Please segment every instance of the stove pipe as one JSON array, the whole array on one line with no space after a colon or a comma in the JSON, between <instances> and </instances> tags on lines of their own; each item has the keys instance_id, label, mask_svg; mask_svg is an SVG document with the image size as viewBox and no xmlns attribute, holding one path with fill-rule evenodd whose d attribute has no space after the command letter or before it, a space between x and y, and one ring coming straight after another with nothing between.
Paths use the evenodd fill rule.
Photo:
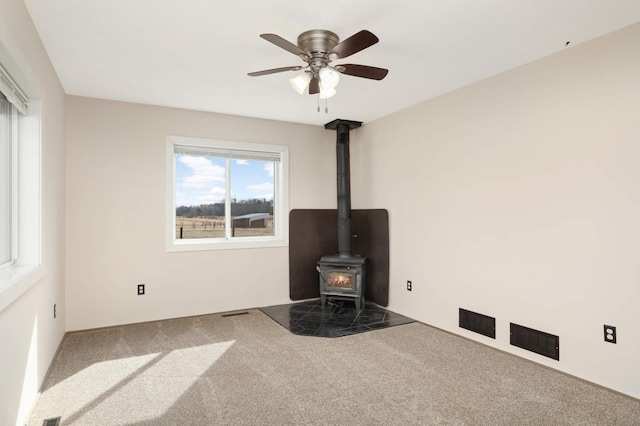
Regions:
<instances>
[{"instance_id":1,"label":"stove pipe","mask_svg":"<svg viewBox=\"0 0 640 426\"><path fill-rule=\"evenodd\" d=\"M361 126L362 122L338 119L324 125L326 129L336 130L337 135L336 146L337 170L337 201L338 219L337 223L338 227L338 245L339 257L351 257L351 204L350 181L350 165L349 142L349 134L350 130Z\"/></svg>"}]
</instances>

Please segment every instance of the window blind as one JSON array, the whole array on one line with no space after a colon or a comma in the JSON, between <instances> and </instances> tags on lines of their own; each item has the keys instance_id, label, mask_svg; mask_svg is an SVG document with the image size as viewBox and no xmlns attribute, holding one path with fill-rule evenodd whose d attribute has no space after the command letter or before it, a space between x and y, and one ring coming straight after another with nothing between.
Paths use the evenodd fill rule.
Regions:
<instances>
[{"instance_id":1,"label":"window blind","mask_svg":"<svg viewBox=\"0 0 640 426\"><path fill-rule=\"evenodd\" d=\"M206 147L194 146L173 145L175 154L197 156L204 156L222 158L226 158L238 160L260 161L271 162L280 162L280 153L278 152L237 150L233 149Z\"/></svg>"},{"instance_id":2,"label":"window blind","mask_svg":"<svg viewBox=\"0 0 640 426\"><path fill-rule=\"evenodd\" d=\"M11 77L2 65L0 65L0 92L5 96L8 101L16 107L19 112L26 115L28 108L28 97Z\"/></svg>"}]
</instances>

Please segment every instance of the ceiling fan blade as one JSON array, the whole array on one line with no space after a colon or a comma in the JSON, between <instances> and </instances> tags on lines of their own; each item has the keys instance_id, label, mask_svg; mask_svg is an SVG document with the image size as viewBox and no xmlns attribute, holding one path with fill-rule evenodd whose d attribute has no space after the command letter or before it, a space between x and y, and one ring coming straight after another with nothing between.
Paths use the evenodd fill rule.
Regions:
<instances>
[{"instance_id":1,"label":"ceiling fan blade","mask_svg":"<svg viewBox=\"0 0 640 426\"><path fill-rule=\"evenodd\" d=\"M309 94L311 95L316 94L320 92L319 85L319 78L317 77L313 77L310 82L309 85Z\"/></svg>"},{"instance_id":2,"label":"ceiling fan blade","mask_svg":"<svg viewBox=\"0 0 640 426\"><path fill-rule=\"evenodd\" d=\"M342 74L371 79L377 80L381 80L385 78L389 71L386 69L368 66L363 65L351 64L341 64L340 67L344 67Z\"/></svg>"},{"instance_id":3,"label":"ceiling fan blade","mask_svg":"<svg viewBox=\"0 0 640 426\"><path fill-rule=\"evenodd\" d=\"M366 30L363 30L344 40L334 47L331 53L337 54L339 58L345 58L362 50L378 42L379 40L374 34Z\"/></svg>"},{"instance_id":4,"label":"ceiling fan blade","mask_svg":"<svg viewBox=\"0 0 640 426\"><path fill-rule=\"evenodd\" d=\"M249 76L259 76L288 71L296 71L302 69L302 66L292 66L288 67L284 67L272 69L265 70L254 72L248 73Z\"/></svg>"},{"instance_id":5,"label":"ceiling fan blade","mask_svg":"<svg viewBox=\"0 0 640 426\"><path fill-rule=\"evenodd\" d=\"M275 34L261 34L260 37L274 44L279 47L292 53L299 56L302 55L305 57L308 57L308 53L301 49L296 45L279 36Z\"/></svg>"}]
</instances>

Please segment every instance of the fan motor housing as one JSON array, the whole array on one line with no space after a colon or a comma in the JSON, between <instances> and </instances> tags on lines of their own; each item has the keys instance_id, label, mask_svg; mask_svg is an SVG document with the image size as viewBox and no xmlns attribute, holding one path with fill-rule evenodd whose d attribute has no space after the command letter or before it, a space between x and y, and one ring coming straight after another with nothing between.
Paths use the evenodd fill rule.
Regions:
<instances>
[{"instance_id":1,"label":"fan motor housing","mask_svg":"<svg viewBox=\"0 0 640 426\"><path fill-rule=\"evenodd\" d=\"M302 50L313 53L318 53L327 54L338 44L340 40L338 36L333 32L326 30L315 29L304 32L298 36L297 43Z\"/></svg>"}]
</instances>

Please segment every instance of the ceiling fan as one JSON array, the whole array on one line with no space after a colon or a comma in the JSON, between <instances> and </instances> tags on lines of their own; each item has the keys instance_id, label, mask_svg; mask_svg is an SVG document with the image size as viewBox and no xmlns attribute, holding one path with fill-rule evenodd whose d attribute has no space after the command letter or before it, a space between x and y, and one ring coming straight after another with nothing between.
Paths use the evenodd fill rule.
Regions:
<instances>
[{"instance_id":1,"label":"ceiling fan","mask_svg":"<svg viewBox=\"0 0 640 426\"><path fill-rule=\"evenodd\" d=\"M388 69L356 64L348 64L330 65L332 61L343 59L371 46L379 41L375 35L367 30L363 30L340 42L339 37L331 31L317 29L304 32L298 36L296 45L275 34L261 34L260 37L298 56L306 65L283 67L248 73L249 76L260 76L287 71L303 71L289 81L298 93L302 94L308 86L308 94L319 94L323 100L336 94L335 88L339 81L339 75L343 74L376 80L382 80L388 73Z\"/></svg>"}]
</instances>

